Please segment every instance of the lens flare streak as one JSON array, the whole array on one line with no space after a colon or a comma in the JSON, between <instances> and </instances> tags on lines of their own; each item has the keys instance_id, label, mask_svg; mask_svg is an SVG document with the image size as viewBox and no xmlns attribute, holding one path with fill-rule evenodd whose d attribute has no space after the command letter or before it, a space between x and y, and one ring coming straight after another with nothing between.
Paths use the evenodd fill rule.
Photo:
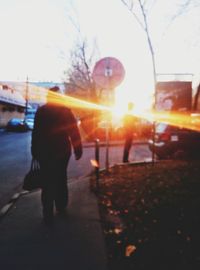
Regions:
<instances>
[{"instance_id":1,"label":"lens flare streak","mask_svg":"<svg viewBox=\"0 0 200 270\"><path fill-rule=\"evenodd\" d=\"M139 118L145 119L154 122L152 121L159 122L163 122L167 124L177 126L177 127L200 131L200 115L198 115L194 117L190 114L183 113L163 112L156 112L152 111L146 112L134 112L133 110L132 114ZM63 96L62 94L54 93L53 92L49 94L50 96L50 100L53 102L76 108L91 109L105 111L112 113L116 110L111 107L86 101L72 97L68 96Z\"/></svg>"},{"instance_id":2,"label":"lens flare streak","mask_svg":"<svg viewBox=\"0 0 200 270\"><path fill-rule=\"evenodd\" d=\"M102 105L100 105L90 102L80 99L75 98L70 96L63 95L58 93L53 93L55 92L48 91L48 97L49 101L56 104L60 104L65 105L71 107L88 109L101 110L106 110L106 111L110 110L109 107Z\"/></svg>"}]
</instances>

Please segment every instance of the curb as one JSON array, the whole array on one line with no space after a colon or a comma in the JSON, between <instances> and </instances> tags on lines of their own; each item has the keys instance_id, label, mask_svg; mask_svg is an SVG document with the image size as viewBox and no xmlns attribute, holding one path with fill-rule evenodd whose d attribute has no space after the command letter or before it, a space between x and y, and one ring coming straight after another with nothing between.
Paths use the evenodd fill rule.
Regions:
<instances>
[{"instance_id":1,"label":"curb","mask_svg":"<svg viewBox=\"0 0 200 270\"><path fill-rule=\"evenodd\" d=\"M109 165L109 169L116 168L114 167L121 166L135 166L140 165L151 164L152 162L152 160L142 160L140 161L136 161L125 163L121 162L123 163L116 163L110 166ZM99 184L101 180L100 175L98 179L96 179L95 187L94 187L91 189L94 194L97 195L100 191L100 189ZM106 172L106 168L105 167L100 169L99 168L99 173L104 172ZM92 175L91 173L91 176L96 174L95 173L94 171Z\"/></svg>"},{"instance_id":2,"label":"curb","mask_svg":"<svg viewBox=\"0 0 200 270\"><path fill-rule=\"evenodd\" d=\"M8 214L8 212L12 207L14 204L21 196L26 194L30 192L27 191L20 191L22 192L15 193L11 198L7 204L3 206L0 210L0 221L7 212Z\"/></svg>"},{"instance_id":3,"label":"curb","mask_svg":"<svg viewBox=\"0 0 200 270\"><path fill-rule=\"evenodd\" d=\"M110 147L115 146L122 146L124 145L124 141L110 141L109 144ZM95 142L84 142L83 144L83 148L95 147ZM133 141L132 145L147 144L148 144L148 141ZM107 143L104 141L99 141L99 146L103 146L103 147L107 146Z\"/></svg>"}]
</instances>

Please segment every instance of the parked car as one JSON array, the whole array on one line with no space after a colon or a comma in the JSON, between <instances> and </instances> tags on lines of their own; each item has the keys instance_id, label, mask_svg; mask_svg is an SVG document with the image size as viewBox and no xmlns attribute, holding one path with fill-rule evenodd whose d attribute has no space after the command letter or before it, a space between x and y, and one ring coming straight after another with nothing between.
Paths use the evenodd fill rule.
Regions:
<instances>
[{"instance_id":1,"label":"parked car","mask_svg":"<svg viewBox=\"0 0 200 270\"><path fill-rule=\"evenodd\" d=\"M6 130L9 131L15 131L24 132L29 130L29 127L27 123L24 119L14 118L13 118L7 123Z\"/></svg>"},{"instance_id":2,"label":"parked car","mask_svg":"<svg viewBox=\"0 0 200 270\"><path fill-rule=\"evenodd\" d=\"M200 132L195 131L184 128L181 128L163 123L158 123L155 128L155 135L154 144L152 139L151 138L148 142L149 148L152 152L154 146L154 153L157 155L158 159L177 158L200 157Z\"/></svg>"},{"instance_id":3,"label":"parked car","mask_svg":"<svg viewBox=\"0 0 200 270\"><path fill-rule=\"evenodd\" d=\"M34 124L34 119L32 118L25 118L25 121L27 125L29 130L33 130Z\"/></svg>"}]
</instances>

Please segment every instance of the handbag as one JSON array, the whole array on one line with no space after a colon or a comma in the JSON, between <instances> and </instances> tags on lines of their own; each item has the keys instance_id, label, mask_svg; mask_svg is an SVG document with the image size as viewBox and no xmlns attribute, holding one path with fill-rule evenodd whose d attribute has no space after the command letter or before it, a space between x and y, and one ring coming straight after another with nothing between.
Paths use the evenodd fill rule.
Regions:
<instances>
[{"instance_id":1,"label":"handbag","mask_svg":"<svg viewBox=\"0 0 200 270\"><path fill-rule=\"evenodd\" d=\"M29 191L31 191L37 189L42 188L42 177L40 168L39 163L37 160L33 159L32 158L31 165L29 172L25 175L23 183L23 189Z\"/></svg>"}]
</instances>

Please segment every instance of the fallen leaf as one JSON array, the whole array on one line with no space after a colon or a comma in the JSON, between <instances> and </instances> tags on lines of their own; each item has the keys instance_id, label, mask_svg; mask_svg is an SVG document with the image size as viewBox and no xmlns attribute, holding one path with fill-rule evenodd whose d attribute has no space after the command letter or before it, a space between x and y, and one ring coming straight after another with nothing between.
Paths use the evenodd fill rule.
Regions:
<instances>
[{"instance_id":1,"label":"fallen leaf","mask_svg":"<svg viewBox=\"0 0 200 270\"><path fill-rule=\"evenodd\" d=\"M145 204L145 201L143 197L141 200L142 205L143 204Z\"/></svg>"},{"instance_id":2,"label":"fallen leaf","mask_svg":"<svg viewBox=\"0 0 200 270\"><path fill-rule=\"evenodd\" d=\"M128 257L134 252L135 252L136 248L137 247L133 245L129 245L126 247L125 256Z\"/></svg>"},{"instance_id":3,"label":"fallen leaf","mask_svg":"<svg viewBox=\"0 0 200 270\"><path fill-rule=\"evenodd\" d=\"M107 201L106 206L108 207L112 205L111 201Z\"/></svg>"},{"instance_id":4,"label":"fallen leaf","mask_svg":"<svg viewBox=\"0 0 200 270\"><path fill-rule=\"evenodd\" d=\"M187 242L190 242L191 241L191 237L189 236L187 236L186 239Z\"/></svg>"},{"instance_id":5,"label":"fallen leaf","mask_svg":"<svg viewBox=\"0 0 200 270\"><path fill-rule=\"evenodd\" d=\"M119 228L115 228L114 231L117 235L118 234L122 232L122 229Z\"/></svg>"}]
</instances>

